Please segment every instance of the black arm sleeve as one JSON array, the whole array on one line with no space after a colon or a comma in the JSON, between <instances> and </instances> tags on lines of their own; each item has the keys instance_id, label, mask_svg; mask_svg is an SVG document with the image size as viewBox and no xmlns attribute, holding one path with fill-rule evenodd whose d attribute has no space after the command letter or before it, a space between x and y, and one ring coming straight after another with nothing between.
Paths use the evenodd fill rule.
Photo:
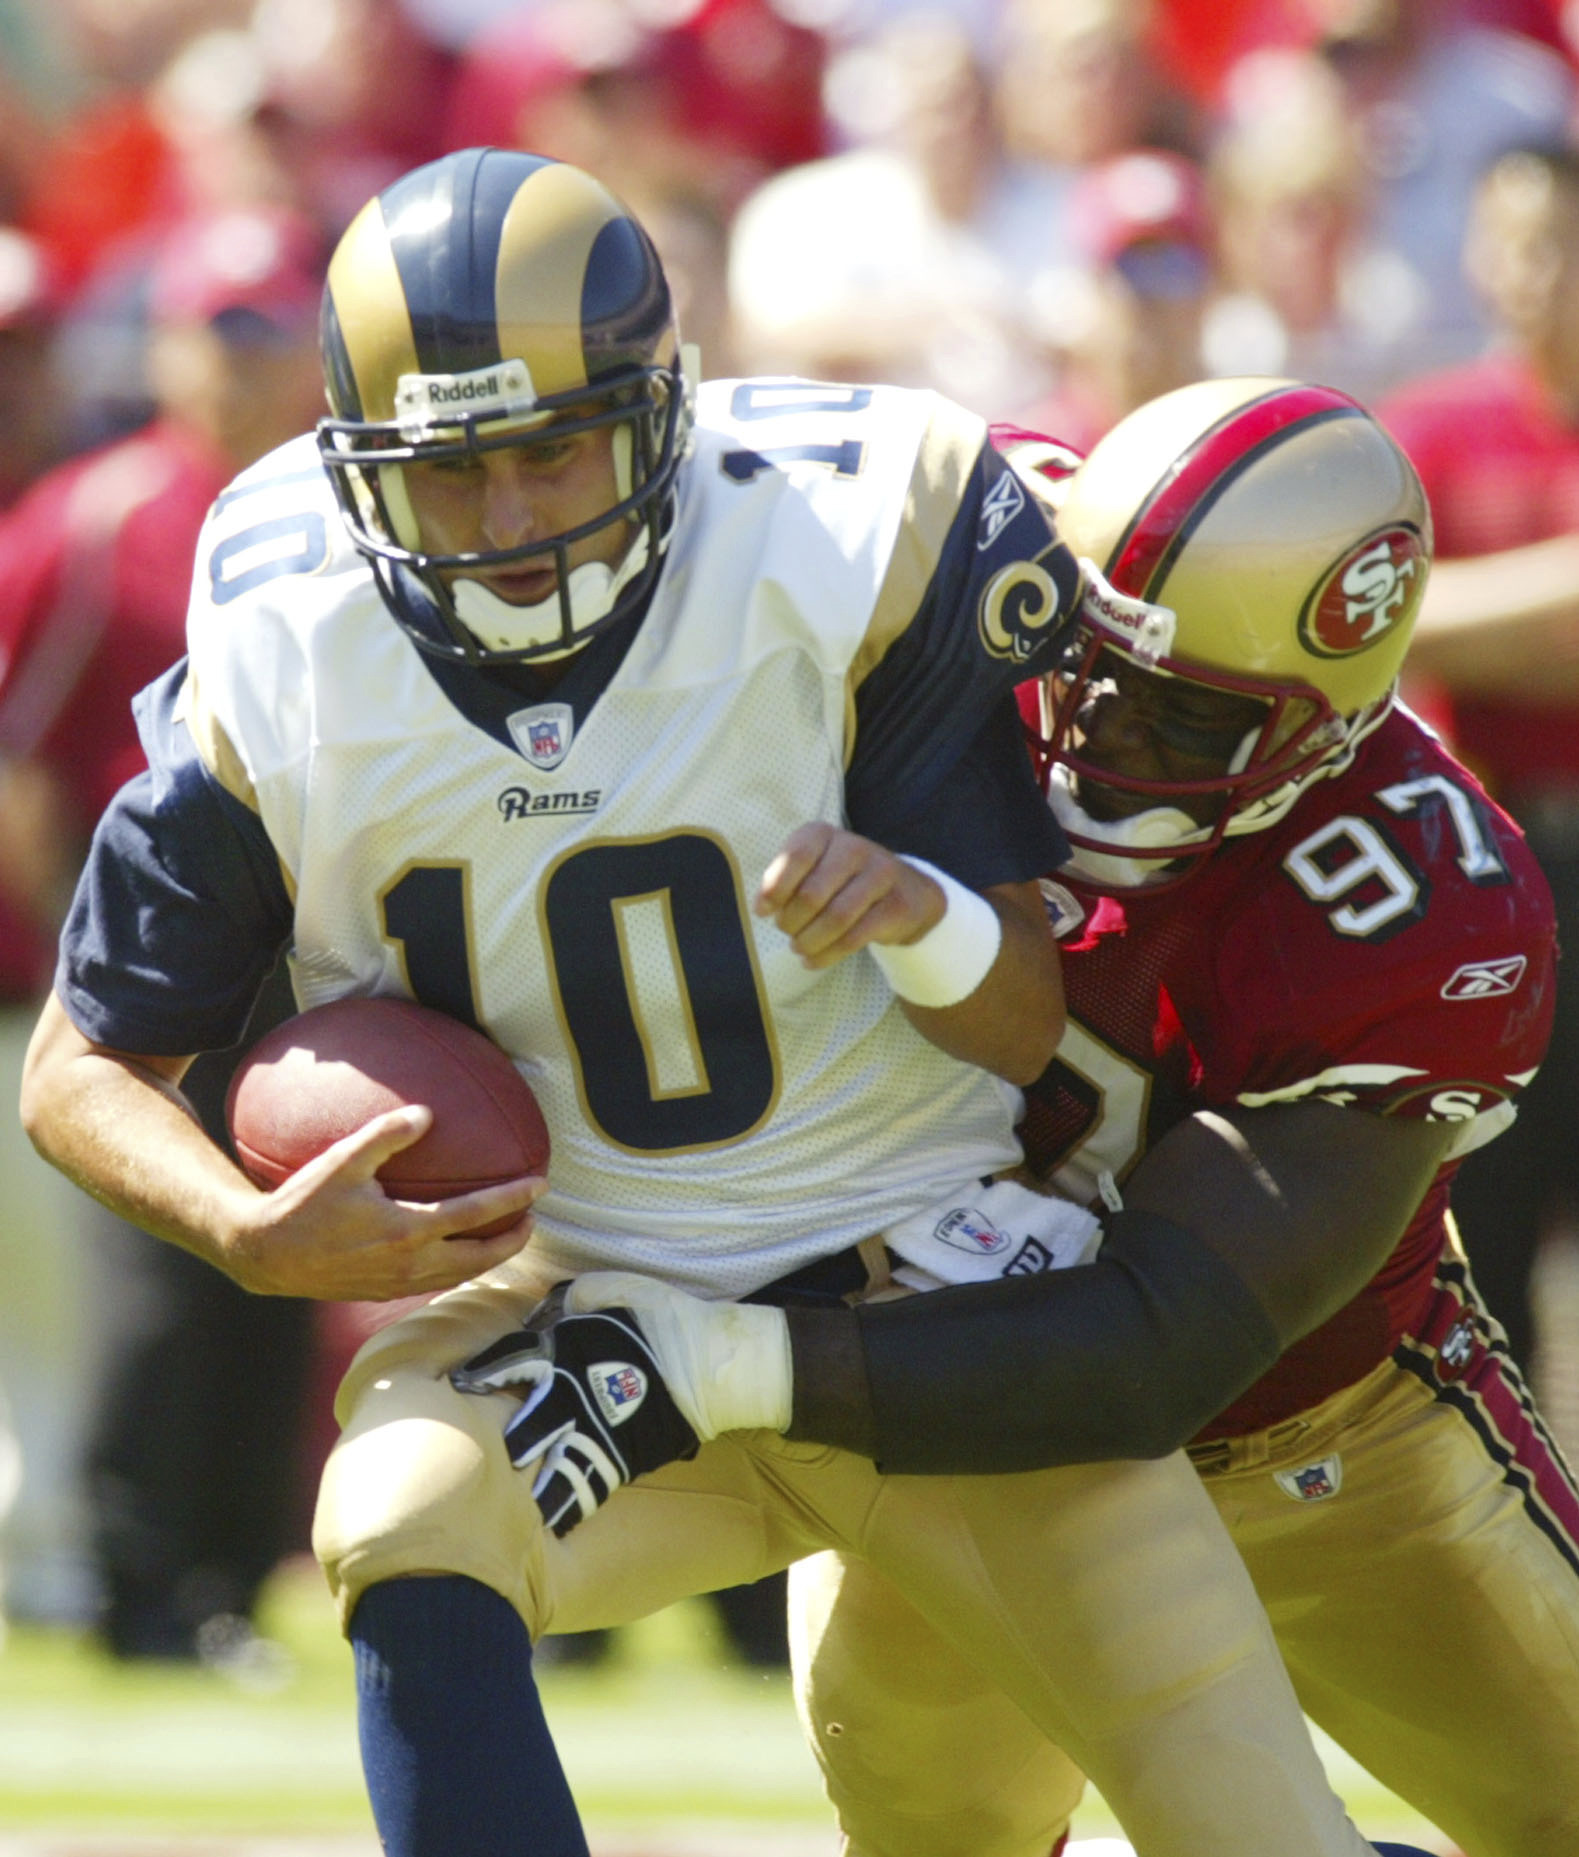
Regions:
<instances>
[{"instance_id":1,"label":"black arm sleeve","mask_svg":"<svg viewBox=\"0 0 1579 1857\"><path fill-rule=\"evenodd\" d=\"M843 1427L825 1413L802 1416L798 1357L795 1437L818 1437L831 1428L845 1432L831 1443L870 1439L881 1470L909 1474L1006 1473L1064 1464L1162 1456L1184 1443L1277 1360L1281 1345L1271 1321L1238 1275L1192 1233L1157 1214L1126 1210L1112 1216L1101 1252L1092 1265L929 1292L856 1309L870 1408Z\"/></svg>"}]
</instances>

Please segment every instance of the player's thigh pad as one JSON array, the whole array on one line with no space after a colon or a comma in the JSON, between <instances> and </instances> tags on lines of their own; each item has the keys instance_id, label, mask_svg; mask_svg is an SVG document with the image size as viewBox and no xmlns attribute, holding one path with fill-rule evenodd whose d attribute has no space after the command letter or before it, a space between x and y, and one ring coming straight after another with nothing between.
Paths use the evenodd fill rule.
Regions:
<instances>
[{"instance_id":1,"label":"player's thigh pad","mask_svg":"<svg viewBox=\"0 0 1579 1857\"><path fill-rule=\"evenodd\" d=\"M1257 1462L1245 1461L1259 1440L1245 1441L1237 1465L1204 1477L1263 1595L1297 1687L1309 1712L1364 1765L1468 1849L1489 1857L1572 1857L1579 1843L1579 1500L1516 1375L1496 1352L1486 1352L1462 1376L1442 1382L1389 1363L1307 1416L1312 1428Z\"/></svg>"},{"instance_id":2,"label":"player's thigh pad","mask_svg":"<svg viewBox=\"0 0 1579 1857\"><path fill-rule=\"evenodd\" d=\"M513 1259L511 1265L437 1298L373 1335L355 1355L335 1401L341 1433L322 1474L312 1539L345 1625L362 1591L376 1582L419 1573L461 1574L477 1579L509 1598L535 1635L541 1608L542 1522L530 1494L531 1479L514 1470L502 1441L502 1429L517 1405L513 1399L459 1394L448 1381L449 1370L518 1323L551 1284L543 1275Z\"/></svg>"},{"instance_id":3,"label":"player's thigh pad","mask_svg":"<svg viewBox=\"0 0 1579 1857\"><path fill-rule=\"evenodd\" d=\"M818 1760L844 1836L846 1857L1047 1857L1067 1826L1085 1784L1080 1770L982 1672L949 1648L882 1575L865 1562L828 1552L798 1562L790 1572L790 1640L798 1713Z\"/></svg>"}]
</instances>

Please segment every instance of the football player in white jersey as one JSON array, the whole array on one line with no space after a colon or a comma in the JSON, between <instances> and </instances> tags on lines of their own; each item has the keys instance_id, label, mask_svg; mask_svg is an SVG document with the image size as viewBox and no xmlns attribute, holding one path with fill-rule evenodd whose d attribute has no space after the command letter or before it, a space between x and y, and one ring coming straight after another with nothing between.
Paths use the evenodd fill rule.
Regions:
<instances>
[{"instance_id":1,"label":"football player in white jersey","mask_svg":"<svg viewBox=\"0 0 1579 1857\"><path fill-rule=\"evenodd\" d=\"M314 1537L356 1651L363 1760L381 1836L392 1857L569 1857L586 1847L531 1678L531 1641L542 1632L609 1625L833 1546L867 1559L1094 1777L1147 1857L1362 1857L1368 1851L1327 1786L1248 1579L1185 1457L968 1479L884 1477L861 1455L785 1439L788 1353L776 1307L804 1294L879 1295L893 1267L915 1288L991 1275L1064 1261L1093 1243L1096 1220L1015 1180L1019 1087L1043 1071L1063 1022L1058 963L1035 878L1065 850L1022 753L1011 687L1048 664L1081 595L1081 571L974 417L928 393L788 381L689 383L651 241L597 181L529 154L469 149L412 172L365 207L333 258L322 335L332 418L239 478L218 500L198 548L187 660L139 701L150 765L101 822L28 1063L23 1116L40 1148L92 1192L256 1290L354 1299L449 1291L372 1338L346 1376ZM178 1085L192 1053L235 1039L260 975L284 947L302 1005L358 994L410 996L482 1027L513 1055L541 1099L555 1146L552 1172L425 1208L384 1199L373 1172L427 1124L421 1108L383 1116L266 1194L249 1183L185 1116ZM739 1296L720 1359L751 1430L700 1441L670 1396L637 1326L612 1315L580 1322L581 1353L522 1323L557 1279L632 1265L708 1297ZM511 1211L522 1221L488 1240L453 1236ZM531 1427L545 1400L568 1413L549 1440Z\"/></svg>"}]
</instances>

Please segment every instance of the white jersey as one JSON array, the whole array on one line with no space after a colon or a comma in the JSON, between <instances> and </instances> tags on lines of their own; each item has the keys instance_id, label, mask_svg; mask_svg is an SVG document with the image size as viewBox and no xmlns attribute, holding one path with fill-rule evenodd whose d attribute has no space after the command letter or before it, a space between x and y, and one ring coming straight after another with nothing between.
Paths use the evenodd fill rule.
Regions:
<instances>
[{"instance_id":1,"label":"white jersey","mask_svg":"<svg viewBox=\"0 0 1579 1857\"><path fill-rule=\"evenodd\" d=\"M877 388L845 396L838 455L780 412L763 445L762 383L712 383L705 389L665 573L624 661L585 717L547 700L509 717L510 746L466 719L382 603L366 563L351 547L309 437L266 459L222 497L203 537L190 624L186 717L207 769L260 815L295 903L293 978L303 1008L349 994L427 994L420 976L444 973L534 1087L552 1134L550 1190L535 1208L536 1246L562 1268L641 1267L705 1294L740 1294L877 1232L1017 1160L1018 1090L943 1054L912 1029L869 953L812 973L749 904L763 871L793 828L812 820L840 824L859 682L914 617L985 436L979 422L930 394Z\"/></svg>"}]
</instances>

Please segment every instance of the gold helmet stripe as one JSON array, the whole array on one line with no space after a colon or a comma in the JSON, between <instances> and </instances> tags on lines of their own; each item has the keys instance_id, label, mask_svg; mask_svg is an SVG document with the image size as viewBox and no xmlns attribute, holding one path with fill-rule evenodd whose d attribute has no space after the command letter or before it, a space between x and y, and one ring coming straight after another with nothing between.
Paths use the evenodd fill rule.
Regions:
<instances>
[{"instance_id":1,"label":"gold helmet stripe","mask_svg":"<svg viewBox=\"0 0 1579 1857\"><path fill-rule=\"evenodd\" d=\"M394 417L396 384L401 374L421 371L404 291L379 200L374 199L360 211L340 241L328 271L327 284L360 402L360 416L365 420L382 420Z\"/></svg>"},{"instance_id":2,"label":"gold helmet stripe","mask_svg":"<svg viewBox=\"0 0 1579 1857\"><path fill-rule=\"evenodd\" d=\"M500 356L525 361L538 397L573 390L587 384L586 360L581 341L583 291L596 234L620 215L618 205L592 177L567 164L552 163L527 176L512 198L501 229L495 280L495 303Z\"/></svg>"}]
</instances>

